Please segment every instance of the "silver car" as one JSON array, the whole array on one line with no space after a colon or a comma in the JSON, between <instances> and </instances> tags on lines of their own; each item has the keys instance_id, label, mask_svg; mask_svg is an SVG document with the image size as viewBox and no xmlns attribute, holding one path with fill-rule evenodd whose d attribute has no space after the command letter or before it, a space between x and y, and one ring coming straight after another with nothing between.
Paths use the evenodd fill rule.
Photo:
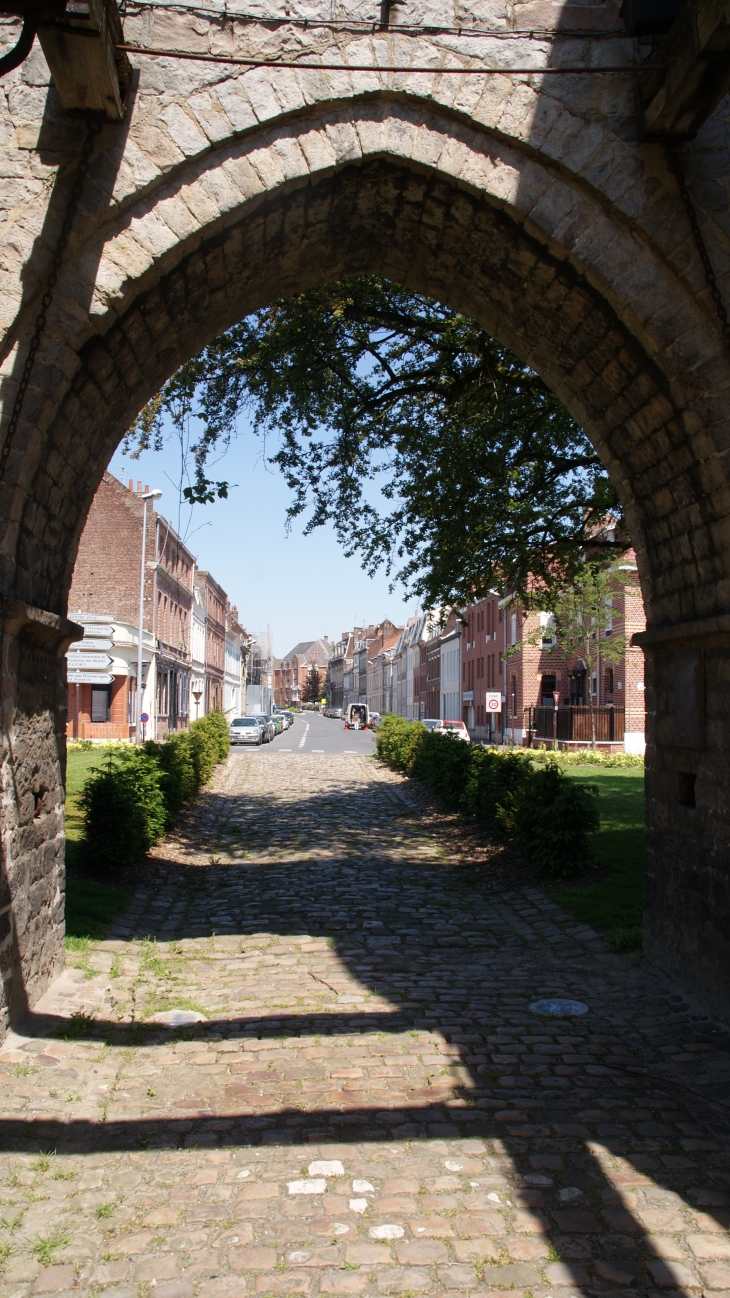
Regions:
<instances>
[{"instance_id":1,"label":"silver car","mask_svg":"<svg viewBox=\"0 0 730 1298\"><path fill-rule=\"evenodd\" d=\"M276 733L276 728L274 723L268 715L265 714L255 715L253 719L261 725L263 731L262 740L264 743L273 741Z\"/></svg>"},{"instance_id":2,"label":"silver car","mask_svg":"<svg viewBox=\"0 0 730 1298\"><path fill-rule=\"evenodd\" d=\"M263 730L257 718L237 717L230 722L229 732L231 745L238 744L255 744L259 746L262 742Z\"/></svg>"}]
</instances>

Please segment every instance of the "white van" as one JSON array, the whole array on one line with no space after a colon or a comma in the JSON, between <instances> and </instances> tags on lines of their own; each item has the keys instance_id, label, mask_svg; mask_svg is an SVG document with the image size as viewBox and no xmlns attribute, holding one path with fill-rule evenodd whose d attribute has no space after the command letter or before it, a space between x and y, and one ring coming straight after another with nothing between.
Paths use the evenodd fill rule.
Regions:
<instances>
[{"instance_id":1,"label":"white van","mask_svg":"<svg viewBox=\"0 0 730 1298\"><path fill-rule=\"evenodd\" d=\"M370 728L370 721L369 710L367 704L359 703L352 703L347 706L344 715L344 721L345 729L358 729L362 730Z\"/></svg>"}]
</instances>

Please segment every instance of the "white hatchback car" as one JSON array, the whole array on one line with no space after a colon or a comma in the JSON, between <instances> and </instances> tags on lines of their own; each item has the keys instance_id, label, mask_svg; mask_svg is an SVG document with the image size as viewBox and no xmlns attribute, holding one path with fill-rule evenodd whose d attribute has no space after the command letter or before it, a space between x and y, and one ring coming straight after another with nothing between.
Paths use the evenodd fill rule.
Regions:
<instances>
[{"instance_id":1,"label":"white hatchback car","mask_svg":"<svg viewBox=\"0 0 730 1298\"><path fill-rule=\"evenodd\" d=\"M457 738L463 740L468 743L471 742L466 724L461 720L442 719L435 724L433 728L436 732L453 734Z\"/></svg>"},{"instance_id":2,"label":"white hatchback car","mask_svg":"<svg viewBox=\"0 0 730 1298\"><path fill-rule=\"evenodd\" d=\"M263 734L262 727L255 717L236 717L231 720L229 728L230 744L250 744L261 745Z\"/></svg>"}]
</instances>

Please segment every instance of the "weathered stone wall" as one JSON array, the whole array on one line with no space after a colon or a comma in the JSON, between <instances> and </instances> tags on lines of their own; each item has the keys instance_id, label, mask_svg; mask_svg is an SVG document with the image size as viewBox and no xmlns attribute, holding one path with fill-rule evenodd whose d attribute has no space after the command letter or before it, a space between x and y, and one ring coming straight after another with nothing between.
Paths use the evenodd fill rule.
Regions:
<instances>
[{"instance_id":1,"label":"weathered stone wall","mask_svg":"<svg viewBox=\"0 0 730 1298\"><path fill-rule=\"evenodd\" d=\"M129 4L124 35L138 46L304 62L310 67L250 69L134 54L135 84L126 123L103 128L0 491L2 589L5 595L62 616L79 536L108 457L142 404L183 360L226 326L273 298L337 276L380 272L468 313L537 369L591 435L623 498L636 551L649 624L700 644L710 622L717 638L704 666L711 718L695 753L697 808L678 808L677 770L689 761L676 740L674 647L654 651L647 698L650 716L651 951L654 958L687 979L721 1011L730 990L727 878L727 690L728 634L711 621L730 614L730 537L728 532L727 405L730 363L683 205L661 145L637 143L631 74L553 75L559 65L631 67L634 45L623 35L614 5L453 5L435 1L396 9L401 22L442 24L441 30L375 32L376 12L354 3L337 10L287 8L267 23ZM27 63L3 81L0 124L4 150L0 177L4 420L12 403L85 128L62 112L39 51ZM723 294L729 283L727 105L722 106L694 142L679 151ZM696 813L684 839L673 823L688 810ZM703 958L688 971L685 952L702 948ZM7 787L19 778L8 746ZM8 859L27 850L5 836ZM694 832L696 865L686 854Z\"/></svg>"},{"instance_id":2,"label":"weathered stone wall","mask_svg":"<svg viewBox=\"0 0 730 1298\"><path fill-rule=\"evenodd\" d=\"M80 629L63 618L28 607L17 601L7 600L0 605L0 701L2 720L2 871L0 887L0 973L4 998L0 1006L0 1035L4 1033L10 1018L18 1019L34 1004L49 982L64 966L64 837L63 812L65 700L63 651Z\"/></svg>"}]
</instances>

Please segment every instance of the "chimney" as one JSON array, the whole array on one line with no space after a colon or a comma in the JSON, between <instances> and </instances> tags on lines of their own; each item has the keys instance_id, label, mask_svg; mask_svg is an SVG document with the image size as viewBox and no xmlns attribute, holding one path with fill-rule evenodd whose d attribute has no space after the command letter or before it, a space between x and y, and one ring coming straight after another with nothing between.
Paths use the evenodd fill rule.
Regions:
<instances>
[{"instance_id":1,"label":"chimney","mask_svg":"<svg viewBox=\"0 0 730 1298\"><path fill-rule=\"evenodd\" d=\"M149 494L149 489L150 491L149 485L145 485L145 494Z\"/></svg>"},{"instance_id":2,"label":"chimney","mask_svg":"<svg viewBox=\"0 0 730 1298\"><path fill-rule=\"evenodd\" d=\"M129 482L129 488L128 488L130 492L133 492L134 488L134 486L133 479L130 479Z\"/></svg>"},{"instance_id":3,"label":"chimney","mask_svg":"<svg viewBox=\"0 0 730 1298\"><path fill-rule=\"evenodd\" d=\"M141 481L138 481L137 486L137 492L141 494L142 489L142 485Z\"/></svg>"}]
</instances>

